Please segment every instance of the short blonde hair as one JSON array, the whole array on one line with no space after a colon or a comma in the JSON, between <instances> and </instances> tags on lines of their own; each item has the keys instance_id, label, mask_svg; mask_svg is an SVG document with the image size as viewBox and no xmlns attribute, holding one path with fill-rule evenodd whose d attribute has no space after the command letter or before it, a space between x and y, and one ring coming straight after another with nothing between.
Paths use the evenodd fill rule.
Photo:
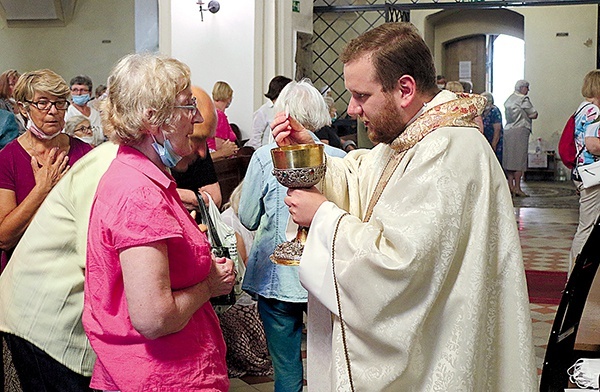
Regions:
<instances>
[{"instance_id":1,"label":"short blonde hair","mask_svg":"<svg viewBox=\"0 0 600 392\"><path fill-rule=\"evenodd\" d=\"M16 101L22 103L26 108L29 104L28 101L33 101L36 92L47 93L66 100L70 97L70 89L67 83L60 75L49 69L42 69L25 73L20 76L15 85L13 92L14 97Z\"/></svg>"},{"instance_id":2,"label":"short blonde hair","mask_svg":"<svg viewBox=\"0 0 600 392\"><path fill-rule=\"evenodd\" d=\"M275 112L281 112L285 110L286 106L288 107L290 116L297 120L302 126L312 131L316 131L323 127L331 124L331 117L329 113L329 109L323 97L320 93L312 84L309 79L305 78L298 82L293 81L287 84L282 90L275 104Z\"/></svg>"},{"instance_id":3,"label":"short blonde hair","mask_svg":"<svg viewBox=\"0 0 600 392\"><path fill-rule=\"evenodd\" d=\"M76 115L71 117L65 122L65 126L64 131L66 134L70 136L74 136L75 130L82 122L86 121L91 124L91 123L88 118L82 115Z\"/></svg>"},{"instance_id":4,"label":"short blonde hair","mask_svg":"<svg viewBox=\"0 0 600 392\"><path fill-rule=\"evenodd\" d=\"M142 131L148 122L153 125L162 126L171 120L178 95L190 86L190 70L188 66L178 60L155 54L146 53L142 54L130 54L121 59L114 68L108 80L108 96L101 104L101 110L104 132L109 135L110 139L117 144L134 145L140 142L145 135ZM147 118L147 110L152 110L152 116Z\"/></svg>"},{"instance_id":5,"label":"short blonde hair","mask_svg":"<svg viewBox=\"0 0 600 392\"><path fill-rule=\"evenodd\" d=\"M217 81L214 86L212 92L212 97L214 101L225 101L233 97L233 91L229 84L223 81Z\"/></svg>"},{"instance_id":6,"label":"short blonde hair","mask_svg":"<svg viewBox=\"0 0 600 392\"><path fill-rule=\"evenodd\" d=\"M592 70L585 75L583 82L582 91L581 89L582 95L586 98L600 98L600 70Z\"/></svg>"},{"instance_id":7,"label":"short blonde hair","mask_svg":"<svg viewBox=\"0 0 600 392\"><path fill-rule=\"evenodd\" d=\"M458 81L448 81L445 86L446 90L453 92L458 93L464 92L464 88L462 84Z\"/></svg>"}]
</instances>

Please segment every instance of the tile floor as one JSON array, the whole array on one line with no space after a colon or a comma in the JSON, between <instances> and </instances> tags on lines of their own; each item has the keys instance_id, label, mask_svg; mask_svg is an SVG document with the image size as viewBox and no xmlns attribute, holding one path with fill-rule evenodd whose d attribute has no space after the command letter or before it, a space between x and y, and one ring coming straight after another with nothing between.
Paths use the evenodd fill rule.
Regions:
<instances>
[{"instance_id":1,"label":"tile floor","mask_svg":"<svg viewBox=\"0 0 600 392\"><path fill-rule=\"evenodd\" d=\"M572 238L576 230L578 218L578 209L570 208L545 208L523 207L515 208L515 216L518 226L522 248L525 268L529 270L537 270L568 271L568 258ZM557 305L530 304L538 374L541 374L541 367L544 357L548 338L557 308ZM231 391L238 392L273 391L273 382L264 378L258 379L244 378L244 379L231 379ZM546 186L552 187L551 183Z\"/></svg>"}]
</instances>

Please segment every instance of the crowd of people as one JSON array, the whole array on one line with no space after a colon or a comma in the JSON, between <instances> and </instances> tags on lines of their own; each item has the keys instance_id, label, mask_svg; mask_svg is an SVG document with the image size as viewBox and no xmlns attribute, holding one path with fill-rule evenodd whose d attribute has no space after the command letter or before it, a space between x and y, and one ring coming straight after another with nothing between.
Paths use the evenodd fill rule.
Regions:
<instances>
[{"instance_id":1,"label":"crowd of people","mask_svg":"<svg viewBox=\"0 0 600 392\"><path fill-rule=\"evenodd\" d=\"M268 84L267 102L255 112L248 141L224 113L233 101L233 87L218 80L210 93L191 84L191 69L179 60L156 54L130 54L114 65L106 84L95 88L87 75L74 76L69 83L49 68L20 74L15 69L0 74L0 136L11 139L0 145L0 329L24 391L229 390L229 377L245 374L273 375L275 391L301 391L307 379L309 391L537 390L537 382L526 283L511 197L527 196L521 188L532 125L538 114L528 96L529 82L520 79L505 104L505 123L491 93L473 94L471 87L436 74L431 52L413 24L388 23L368 31L349 42L341 55L345 85L351 96L346 113L364 124L373 149L358 148L354 140L338 136L334 125L338 109L328 87L322 93L309 81L277 75ZM326 172L318 187L287 189L274 178L271 149L287 145L324 144ZM599 154L600 72L592 71L585 78L576 123L579 165L594 162ZM205 224L198 225L193 215L203 203L222 207L222 219L236 234L237 257L215 257ZM213 162L236 156L242 147L253 151L242 184L224 201ZM584 188L576 177L581 196L580 221L571 254L575 259L598 216L597 188ZM278 265L270 256L296 226L310 227L299 266ZM210 299L230 293L238 283L244 291L228 309L215 308ZM301 346L304 332L307 340L307 370L303 369Z\"/></svg>"}]
</instances>

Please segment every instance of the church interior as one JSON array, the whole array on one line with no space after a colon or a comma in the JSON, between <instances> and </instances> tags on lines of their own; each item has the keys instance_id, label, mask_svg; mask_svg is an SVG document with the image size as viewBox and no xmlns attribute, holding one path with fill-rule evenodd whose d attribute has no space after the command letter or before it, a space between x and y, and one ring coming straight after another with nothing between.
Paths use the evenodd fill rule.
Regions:
<instances>
[{"instance_id":1,"label":"church interior","mask_svg":"<svg viewBox=\"0 0 600 392\"><path fill-rule=\"evenodd\" d=\"M176 58L191 66L193 84L210 89L216 80L226 80L235 90L233 101L227 113L231 122L238 125L243 139L247 139L251 133L252 113L262 105L269 80L276 75L285 75L293 79L310 78L317 89L329 90L337 110L340 130L362 148L370 148L362 127L345 114L350 94L345 90L339 53L345 43L368 29L389 21L410 21L420 30L434 57L437 73L449 80L468 81L476 94L486 91L508 95L517 79L526 79L531 85L530 97L539 112L539 119L534 122L529 148L538 162L532 163L523 180L523 189L530 197L512 197L528 284L538 374L541 379L548 345L567 281L571 243L578 224L579 198L568 171L560 161L556 148L564 123L581 101L581 81L588 71L599 68L600 6L597 1L571 0L524 0L519 2L495 0L464 1L456 0L221 0L218 12L207 10L208 2L189 0L44 0L34 1L0 0L0 72L10 68L23 71L49 67L65 78L84 73L92 78L95 84L104 84L112 66L121 57L132 52L156 51ZM573 350L568 355L600 357L600 283L594 283L587 299ZM494 40L503 35L522 40L520 68L506 87L499 85L494 68ZM243 178L250 156L242 154L233 159L214 162L225 203L235 187ZM231 392L273 391L272 377L246 375L231 379ZM19 392L8 367L6 376L13 379L9 392ZM504 99L496 97L499 108ZM538 139L542 147L535 151Z\"/></svg>"}]
</instances>

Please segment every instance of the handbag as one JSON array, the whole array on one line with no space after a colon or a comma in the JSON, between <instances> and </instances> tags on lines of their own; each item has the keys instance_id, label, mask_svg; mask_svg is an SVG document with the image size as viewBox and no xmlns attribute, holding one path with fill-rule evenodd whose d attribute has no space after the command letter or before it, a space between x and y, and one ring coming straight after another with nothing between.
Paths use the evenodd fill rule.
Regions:
<instances>
[{"instance_id":1,"label":"handbag","mask_svg":"<svg viewBox=\"0 0 600 392\"><path fill-rule=\"evenodd\" d=\"M236 272L239 271L238 266L239 262L237 262L238 258L235 240L235 234L232 228L228 227L222 221L217 207L209 196L209 203L213 205L218 214L212 216L204 202L200 194L196 192L196 197L198 201L198 208L199 214L196 215L196 223L207 225L207 235L213 255L217 257L223 257L231 259L235 263ZM214 307L228 307L236 303L236 285L238 285L238 279L236 276L236 283L229 294L214 297L209 300ZM227 244L225 244L219 234L215 222L219 222L220 225L225 225L225 230L229 229L233 236L233 244L230 238ZM227 309L218 309L223 311Z\"/></svg>"},{"instance_id":2,"label":"handbag","mask_svg":"<svg viewBox=\"0 0 600 392\"><path fill-rule=\"evenodd\" d=\"M600 185L600 161L597 161L590 164L578 166L577 168L577 172L583 184L583 188L589 188L595 186Z\"/></svg>"}]
</instances>

